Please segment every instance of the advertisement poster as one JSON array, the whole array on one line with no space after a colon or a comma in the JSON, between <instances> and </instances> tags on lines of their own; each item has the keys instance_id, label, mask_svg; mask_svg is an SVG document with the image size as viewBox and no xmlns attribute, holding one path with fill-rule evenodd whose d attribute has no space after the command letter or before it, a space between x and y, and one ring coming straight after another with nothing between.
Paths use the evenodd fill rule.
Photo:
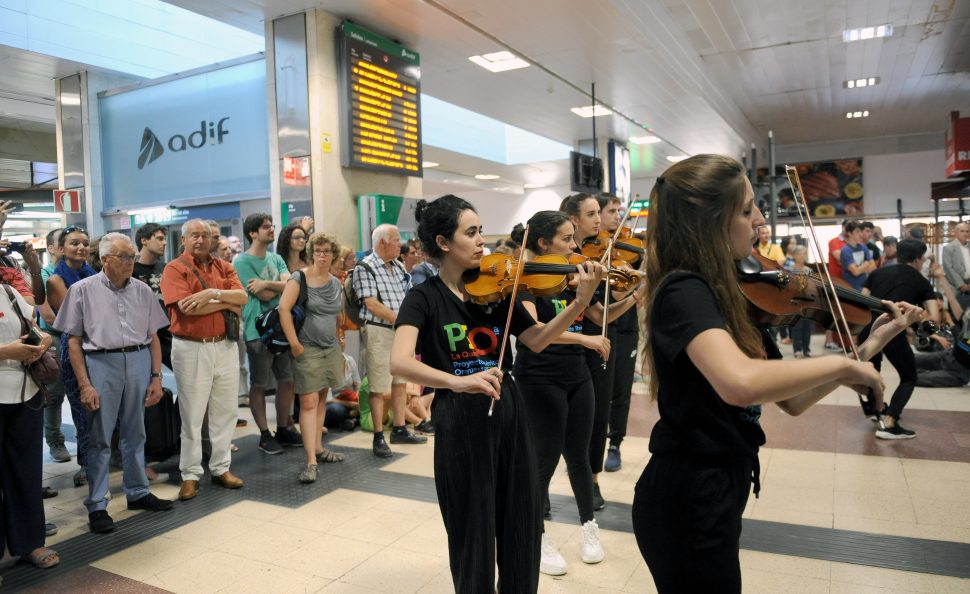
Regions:
<instances>
[{"instance_id":1,"label":"advertisement poster","mask_svg":"<svg viewBox=\"0 0 970 594\"><path fill-rule=\"evenodd\" d=\"M795 164L810 212L814 217L835 217L844 215L851 217L864 214L864 199L863 164L862 158L813 163Z\"/></svg>"}]
</instances>

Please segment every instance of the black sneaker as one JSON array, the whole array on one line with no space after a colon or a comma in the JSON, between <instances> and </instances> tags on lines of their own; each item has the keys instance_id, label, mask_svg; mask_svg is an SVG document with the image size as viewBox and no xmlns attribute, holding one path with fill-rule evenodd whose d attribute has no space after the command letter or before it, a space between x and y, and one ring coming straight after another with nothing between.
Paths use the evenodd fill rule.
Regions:
<instances>
[{"instance_id":1,"label":"black sneaker","mask_svg":"<svg viewBox=\"0 0 970 594\"><path fill-rule=\"evenodd\" d=\"M435 431L435 428L433 424L430 420L424 420L417 424L414 428L416 433L424 435L434 435Z\"/></svg>"},{"instance_id":2,"label":"black sneaker","mask_svg":"<svg viewBox=\"0 0 970 594\"><path fill-rule=\"evenodd\" d=\"M149 494L136 500L128 500L127 506L129 510L166 511L171 509L173 505L173 501L160 499L150 493Z\"/></svg>"},{"instance_id":3,"label":"black sneaker","mask_svg":"<svg viewBox=\"0 0 970 594\"><path fill-rule=\"evenodd\" d=\"M897 422L891 429L883 426L876 430L875 435L877 438L889 440L899 440L915 438L916 434L915 432L904 428Z\"/></svg>"},{"instance_id":4,"label":"black sneaker","mask_svg":"<svg viewBox=\"0 0 970 594\"><path fill-rule=\"evenodd\" d=\"M276 438L268 431L261 434L258 446L258 449L267 454L274 455L282 453L283 450Z\"/></svg>"},{"instance_id":5,"label":"black sneaker","mask_svg":"<svg viewBox=\"0 0 970 594\"><path fill-rule=\"evenodd\" d=\"M605 509L605 500L602 496L598 483L593 483L593 506L595 511L599 511Z\"/></svg>"},{"instance_id":6,"label":"black sneaker","mask_svg":"<svg viewBox=\"0 0 970 594\"><path fill-rule=\"evenodd\" d=\"M341 423L341 427L343 431L350 432L354 431L356 426L353 419L346 419Z\"/></svg>"},{"instance_id":7,"label":"black sneaker","mask_svg":"<svg viewBox=\"0 0 970 594\"><path fill-rule=\"evenodd\" d=\"M285 427L278 429L275 435L275 438L280 445L286 447L303 447L302 437L300 433Z\"/></svg>"},{"instance_id":8,"label":"black sneaker","mask_svg":"<svg viewBox=\"0 0 970 594\"><path fill-rule=\"evenodd\" d=\"M552 518L551 511L551 504L548 493L545 498L544 507L544 518L548 520Z\"/></svg>"},{"instance_id":9,"label":"black sneaker","mask_svg":"<svg viewBox=\"0 0 970 594\"><path fill-rule=\"evenodd\" d=\"M387 458L394 455L384 439L374 442L372 448L374 455L380 458Z\"/></svg>"},{"instance_id":10,"label":"black sneaker","mask_svg":"<svg viewBox=\"0 0 970 594\"><path fill-rule=\"evenodd\" d=\"M402 432L395 429L391 431L390 442L393 444L423 444L428 441L427 437L419 436L404 429Z\"/></svg>"},{"instance_id":11,"label":"black sneaker","mask_svg":"<svg viewBox=\"0 0 970 594\"><path fill-rule=\"evenodd\" d=\"M98 510L88 514L89 516L89 526L92 533L104 533L112 531L114 528L114 523L112 519L105 510Z\"/></svg>"}]
</instances>

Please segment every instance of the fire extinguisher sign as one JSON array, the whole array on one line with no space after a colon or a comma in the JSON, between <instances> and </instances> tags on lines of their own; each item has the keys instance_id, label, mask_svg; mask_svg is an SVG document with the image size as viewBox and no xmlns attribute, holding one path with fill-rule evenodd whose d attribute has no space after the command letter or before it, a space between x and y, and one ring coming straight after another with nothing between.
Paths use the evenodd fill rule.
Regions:
<instances>
[{"instance_id":1,"label":"fire extinguisher sign","mask_svg":"<svg viewBox=\"0 0 970 594\"><path fill-rule=\"evenodd\" d=\"M53 190L53 196L54 204L56 212L73 213L82 213L82 205L81 190Z\"/></svg>"}]
</instances>

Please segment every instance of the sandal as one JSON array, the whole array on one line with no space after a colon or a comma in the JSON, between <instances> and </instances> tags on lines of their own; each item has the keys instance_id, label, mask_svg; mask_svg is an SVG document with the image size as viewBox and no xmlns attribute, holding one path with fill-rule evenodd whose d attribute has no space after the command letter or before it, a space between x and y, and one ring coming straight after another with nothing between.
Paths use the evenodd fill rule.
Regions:
<instances>
[{"instance_id":1,"label":"sandal","mask_svg":"<svg viewBox=\"0 0 970 594\"><path fill-rule=\"evenodd\" d=\"M40 569L44 569L52 567L58 564L60 560L57 552L52 549L45 547L41 547L31 552L25 559Z\"/></svg>"},{"instance_id":2,"label":"sandal","mask_svg":"<svg viewBox=\"0 0 970 594\"><path fill-rule=\"evenodd\" d=\"M316 460L320 463L335 463L344 461L344 456L342 454L332 451L328 449L324 449L323 451L316 454Z\"/></svg>"}]
</instances>

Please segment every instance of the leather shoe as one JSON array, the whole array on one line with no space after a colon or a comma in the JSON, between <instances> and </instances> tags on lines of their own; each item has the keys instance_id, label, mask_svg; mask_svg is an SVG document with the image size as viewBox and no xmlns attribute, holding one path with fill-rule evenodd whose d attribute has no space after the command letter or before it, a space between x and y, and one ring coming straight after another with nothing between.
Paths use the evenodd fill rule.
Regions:
<instances>
[{"instance_id":1,"label":"leather shoe","mask_svg":"<svg viewBox=\"0 0 970 594\"><path fill-rule=\"evenodd\" d=\"M171 509L173 505L171 501L158 498L154 495L150 493L137 500L129 500L127 503L128 510L164 511Z\"/></svg>"},{"instance_id":2,"label":"leather shoe","mask_svg":"<svg viewBox=\"0 0 970 594\"><path fill-rule=\"evenodd\" d=\"M197 496L198 482L197 480L183 480L178 496L179 500L186 501L194 498Z\"/></svg>"},{"instance_id":3,"label":"leather shoe","mask_svg":"<svg viewBox=\"0 0 970 594\"><path fill-rule=\"evenodd\" d=\"M243 487L244 481L227 470L225 473L217 476L212 476L212 483L228 489L237 489Z\"/></svg>"}]
</instances>

